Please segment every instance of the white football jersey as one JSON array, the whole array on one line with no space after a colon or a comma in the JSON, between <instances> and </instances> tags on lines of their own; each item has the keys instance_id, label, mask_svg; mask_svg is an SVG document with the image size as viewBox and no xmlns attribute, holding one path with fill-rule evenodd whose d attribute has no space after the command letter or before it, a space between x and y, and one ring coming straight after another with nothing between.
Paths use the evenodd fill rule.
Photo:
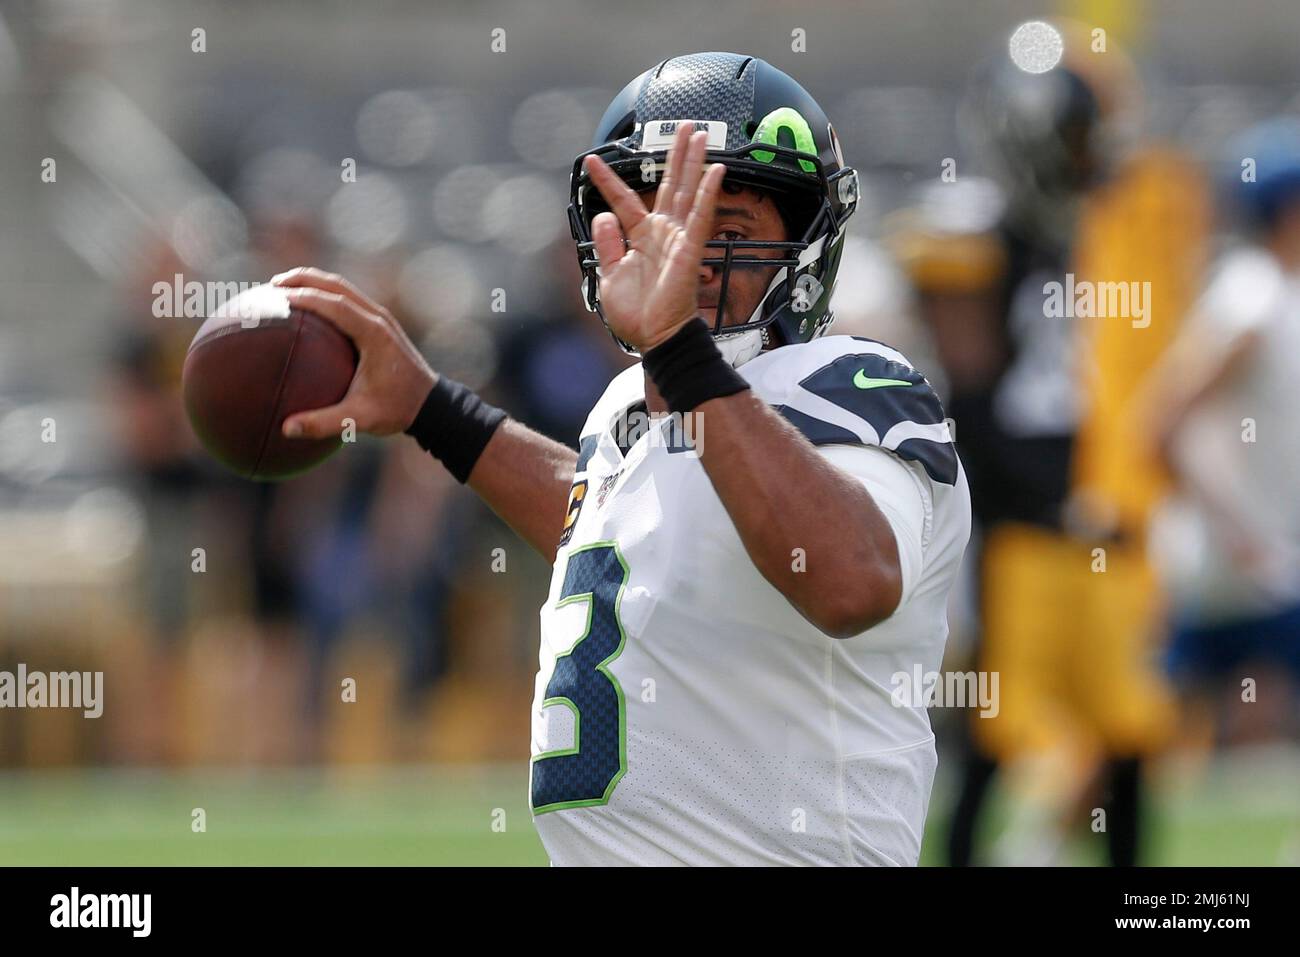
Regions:
<instances>
[{"instance_id":1,"label":"white football jersey","mask_svg":"<svg viewBox=\"0 0 1300 957\"><path fill-rule=\"evenodd\" d=\"M532 720L531 800L537 830L555 865L917 864L936 761L934 740L924 703L898 695L899 675L938 671L947 635L947 601L970 530L969 492L938 398L899 352L871 340L831 336L762 353L738 370L758 394L804 434L829 460L864 483L896 532L903 575L903 599L891 618L851 639L831 639L805 620L754 566L696 454L673 433L670 420L657 420L623 455L613 433L624 412L644 400L643 368L634 365L615 378L586 421L568 516L541 620L541 644Z\"/></svg>"}]
</instances>

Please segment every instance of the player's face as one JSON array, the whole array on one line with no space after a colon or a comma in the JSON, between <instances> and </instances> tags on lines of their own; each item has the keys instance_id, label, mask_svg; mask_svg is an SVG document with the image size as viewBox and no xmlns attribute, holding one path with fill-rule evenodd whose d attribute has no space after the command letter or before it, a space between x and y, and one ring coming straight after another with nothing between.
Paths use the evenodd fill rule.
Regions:
<instances>
[{"instance_id":1,"label":"player's face","mask_svg":"<svg viewBox=\"0 0 1300 957\"><path fill-rule=\"evenodd\" d=\"M782 217L768 193L738 184L728 184L725 180L715 208L714 227L709 239L723 241L781 241L788 239ZM746 323L760 302L778 267L762 268L732 267L728 282L724 326ZM699 314L709 324L715 322L721 286L722 269L700 265ZM738 255L780 258L788 250L778 249L742 250ZM647 191L640 194L648 209L654 206L655 191ZM710 249L705 254L710 257L719 256L723 250Z\"/></svg>"}]
</instances>

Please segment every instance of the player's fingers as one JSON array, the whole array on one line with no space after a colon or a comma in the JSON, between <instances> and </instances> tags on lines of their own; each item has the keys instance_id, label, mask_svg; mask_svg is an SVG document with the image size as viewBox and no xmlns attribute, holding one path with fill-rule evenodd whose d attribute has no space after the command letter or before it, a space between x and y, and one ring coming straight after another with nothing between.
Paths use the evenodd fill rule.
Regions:
<instances>
[{"instance_id":1,"label":"player's fingers","mask_svg":"<svg viewBox=\"0 0 1300 957\"><path fill-rule=\"evenodd\" d=\"M319 439L339 436L349 421L361 428L351 404L346 400L338 404L295 414L286 418L282 426L282 434L287 438Z\"/></svg>"},{"instance_id":2,"label":"player's fingers","mask_svg":"<svg viewBox=\"0 0 1300 957\"><path fill-rule=\"evenodd\" d=\"M716 201L726 170L725 164L716 163L710 165L701 178L685 228L687 249L698 258L702 258L706 243L713 223Z\"/></svg>"},{"instance_id":3,"label":"player's fingers","mask_svg":"<svg viewBox=\"0 0 1300 957\"><path fill-rule=\"evenodd\" d=\"M300 287L309 287L342 295L367 308L377 311L382 308L343 276L314 267L297 267L290 270L277 274L270 279L271 284L287 288Z\"/></svg>"},{"instance_id":4,"label":"player's fingers","mask_svg":"<svg viewBox=\"0 0 1300 957\"><path fill-rule=\"evenodd\" d=\"M383 325L383 318L365 310L352 300L339 293L323 291L313 287L286 288L285 293L293 307L313 312L331 322L358 345L365 343L377 328Z\"/></svg>"},{"instance_id":5,"label":"player's fingers","mask_svg":"<svg viewBox=\"0 0 1300 957\"><path fill-rule=\"evenodd\" d=\"M686 153L680 171L671 212L674 218L681 222L686 220L693 206L702 176L707 145L707 134L699 131L689 137Z\"/></svg>"},{"instance_id":6,"label":"player's fingers","mask_svg":"<svg viewBox=\"0 0 1300 957\"><path fill-rule=\"evenodd\" d=\"M613 213L604 212L597 215L592 222L592 235L596 256L602 269L607 269L622 259L626 252L624 237L617 218Z\"/></svg>"},{"instance_id":7,"label":"player's fingers","mask_svg":"<svg viewBox=\"0 0 1300 957\"><path fill-rule=\"evenodd\" d=\"M670 213L674 201L680 161L685 151L685 146L689 138L686 134L688 124L682 123L674 134L674 139L667 152L664 174L657 192L653 210L657 213Z\"/></svg>"},{"instance_id":8,"label":"player's fingers","mask_svg":"<svg viewBox=\"0 0 1300 957\"><path fill-rule=\"evenodd\" d=\"M357 292L352 284L339 275L313 266L299 266L279 273L271 277L270 284L286 287L299 287L308 286L342 294Z\"/></svg>"},{"instance_id":9,"label":"player's fingers","mask_svg":"<svg viewBox=\"0 0 1300 957\"><path fill-rule=\"evenodd\" d=\"M587 171L593 183L609 205L625 233L630 234L648 213L640 197L602 160L595 156L588 156L584 162Z\"/></svg>"}]
</instances>

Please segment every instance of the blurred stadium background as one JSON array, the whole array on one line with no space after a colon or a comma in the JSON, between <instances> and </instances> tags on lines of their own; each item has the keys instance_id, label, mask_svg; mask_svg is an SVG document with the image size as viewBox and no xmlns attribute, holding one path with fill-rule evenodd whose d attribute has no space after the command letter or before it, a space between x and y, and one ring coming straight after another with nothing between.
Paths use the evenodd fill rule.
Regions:
<instances>
[{"instance_id":1,"label":"blurred stadium background","mask_svg":"<svg viewBox=\"0 0 1300 957\"><path fill-rule=\"evenodd\" d=\"M1132 55L1144 84L1143 138L1164 143L1193 169L1209 170L1226 138L1263 118L1300 106L1300 10L1289 0L1031 3L1015 2L748 3L448 2L310 3L15 0L0 15L0 667L105 672L104 716L52 710L0 710L0 864L545 864L527 813L528 714L536 659L536 616L550 570L476 499L406 442L362 441L313 473L276 487L229 478L195 447L178 400L179 365L198 320L153 318L154 282L185 279L256 281L303 262L336 268L392 307L440 369L478 388L527 423L572 444L587 410L625 360L581 303L565 214L568 171L608 100L634 74L671 54L716 48L749 51L790 72L823 103L866 187L837 291L837 330L895 343L940 383L914 259L918 215L953 233L966 228L928 207L945 156L961 171L985 172L958 133L958 112L976 66L1003 53L1017 23L1059 13L1102 28ZM1259 702L1243 707L1235 683L1184 716L1150 768L1150 864L1300 864L1300 771L1294 686L1264 667ZM965 713L934 709L941 759L923 860L939 864L956 791ZM1011 861L1034 861L1035 822L1019 835L1026 795L998 785L982 833ZM978 630L972 587L953 607L952 667L969 667ZM1054 860L1101 864L1106 852L1083 820ZM807 52L791 52L794 29L806 30ZM356 702L341 701L343 679L356 679ZM358 164L355 184L339 178L347 157ZM56 182L41 181L44 158L56 159ZM191 831L193 809L205 809L206 833ZM40 440L47 417L57 421L57 442ZM495 28L504 29L505 53L490 50ZM1295 496L1294 475L1284 475L1278 494ZM1151 656L1158 655L1164 629L1151 629Z\"/></svg>"}]
</instances>

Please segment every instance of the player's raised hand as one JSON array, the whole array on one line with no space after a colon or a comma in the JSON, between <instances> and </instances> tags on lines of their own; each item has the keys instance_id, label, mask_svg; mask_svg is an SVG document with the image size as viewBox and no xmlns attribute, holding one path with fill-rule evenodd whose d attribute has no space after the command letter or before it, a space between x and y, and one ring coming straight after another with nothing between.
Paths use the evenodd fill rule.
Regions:
<instances>
[{"instance_id":1,"label":"player's raised hand","mask_svg":"<svg viewBox=\"0 0 1300 957\"><path fill-rule=\"evenodd\" d=\"M293 307L310 311L333 323L352 340L359 354L358 367L346 396L336 405L292 415L284 421L283 432L287 437L318 438L340 435L346 418L354 421L358 430L377 435L389 435L407 430L438 378L389 311L362 293L345 278L311 267L299 267L273 277L271 283L284 289Z\"/></svg>"},{"instance_id":2,"label":"player's raised hand","mask_svg":"<svg viewBox=\"0 0 1300 957\"><path fill-rule=\"evenodd\" d=\"M666 340L697 313L700 267L713 222L716 199L726 168L719 163L706 167L707 133L690 133L690 125L684 123L677 131L653 208L648 211L639 196L599 157L588 156L583 166L612 211L599 214L592 221L592 236L600 269L600 297L606 322L617 335L643 353Z\"/></svg>"}]
</instances>

